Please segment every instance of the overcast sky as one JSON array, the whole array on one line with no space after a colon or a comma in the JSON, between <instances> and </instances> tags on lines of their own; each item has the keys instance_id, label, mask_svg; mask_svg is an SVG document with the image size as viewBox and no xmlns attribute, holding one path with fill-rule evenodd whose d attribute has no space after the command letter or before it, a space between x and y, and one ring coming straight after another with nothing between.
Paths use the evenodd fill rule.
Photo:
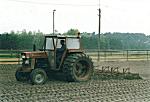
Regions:
<instances>
[{"instance_id":1,"label":"overcast sky","mask_svg":"<svg viewBox=\"0 0 150 102\"><path fill-rule=\"evenodd\" d=\"M12 30L16 31L20 31L24 29L33 31L37 31L38 29L43 32L46 33L52 33L52 23L53 19L52 18L53 10L56 9L55 16L55 29L60 33L67 32L70 28L77 29L81 32L98 32L98 16L99 0L0 0L0 33L6 32L10 32ZM150 36L150 0L100 0L100 6L102 11L101 18L101 31L102 33L107 32L123 32L140 33L144 33Z\"/></svg>"}]
</instances>

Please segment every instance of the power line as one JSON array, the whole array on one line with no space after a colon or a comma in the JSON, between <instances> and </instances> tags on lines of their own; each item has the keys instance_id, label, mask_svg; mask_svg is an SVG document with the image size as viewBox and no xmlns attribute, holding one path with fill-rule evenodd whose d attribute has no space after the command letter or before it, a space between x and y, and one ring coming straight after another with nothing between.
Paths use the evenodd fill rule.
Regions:
<instances>
[{"instance_id":1,"label":"power line","mask_svg":"<svg viewBox=\"0 0 150 102\"><path fill-rule=\"evenodd\" d=\"M89 6L93 7L91 6L95 7L93 6L98 6L98 4L93 5L95 4L91 5L83 4L69 4L61 3L57 3L43 2L36 2L32 1L20 0L8 0L6 1L18 2L23 3L32 4L45 5L50 5L63 6L76 6L74 7L79 6L86 6L91 7Z\"/></svg>"},{"instance_id":2,"label":"power line","mask_svg":"<svg viewBox=\"0 0 150 102\"><path fill-rule=\"evenodd\" d=\"M99 7L100 9L100 6L107 8L116 9L118 11L123 11L126 9L122 9L118 7L114 7L111 5L106 4L106 2L100 4L100 0L99 1L99 3L97 4L90 4L92 5L84 4L71 4L61 3L57 3L43 2L39 2L24 0L8 0L6 1L21 3L31 4L38 5L49 5L62 6L66 6L79 7L84 7L82 6L87 7Z\"/></svg>"}]
</instances>

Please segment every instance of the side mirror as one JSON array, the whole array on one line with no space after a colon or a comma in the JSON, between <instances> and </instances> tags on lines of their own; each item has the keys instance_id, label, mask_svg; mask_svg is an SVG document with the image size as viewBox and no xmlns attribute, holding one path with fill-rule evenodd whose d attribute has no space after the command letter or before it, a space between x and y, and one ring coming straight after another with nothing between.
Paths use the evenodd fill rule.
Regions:
<instances>
[{"instance_id":1,"label":"side mirror","mask_svg":"<svg viewBox=\"0 0 150 102\"><path fill-rule=\"evenodd\" d=\"M37 45L33 44L33 51L36 51L36 46Z\"/></svg>"}]
</instances>

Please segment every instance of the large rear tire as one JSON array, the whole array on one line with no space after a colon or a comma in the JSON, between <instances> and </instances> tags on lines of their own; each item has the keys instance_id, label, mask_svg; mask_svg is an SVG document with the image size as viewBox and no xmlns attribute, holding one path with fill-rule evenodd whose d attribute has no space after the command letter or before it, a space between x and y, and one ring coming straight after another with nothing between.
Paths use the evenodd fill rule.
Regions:
<instances>
[{"instance_id":1,"label":"large rear tire","mask_svg":"<svg viewBox=\"0 0 150 102\"><path fill-rule=\"evenodd\" d=\"M89 56L86 55L82 53L80 54L71 54L65 59L63 69L64 73L68 76L65 76L68 78L65 78L69 81L74 81L78 82L87 81L90 79L91 79L91 77L93 74L93 63L91 59L90 60Z\"/></svg>"},{"instance_id":2,"label":"large rear tire","mask_svg":"<svg viewBox=\"0 0 150 102\"><path fill-rule=\"evenodd\" d=\"M37 68L33 70L32 71L30 75L31 83L36 85L43 84L47 81L47 76L46 72L42 69L41 68Z\"/></svg>"}]
</instances>

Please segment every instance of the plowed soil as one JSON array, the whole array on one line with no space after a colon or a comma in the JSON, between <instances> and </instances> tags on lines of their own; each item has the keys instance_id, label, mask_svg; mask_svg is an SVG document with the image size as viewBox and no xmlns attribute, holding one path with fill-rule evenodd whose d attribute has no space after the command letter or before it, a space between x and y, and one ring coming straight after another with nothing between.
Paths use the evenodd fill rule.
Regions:
<instances>
[{"instance_id":1,"label":"plowed soil","mask_svg":"<svg viewBox=\"0 0 150 102\"><path fill-rule=\"evenodd\" d=\"M17 69L18 65L0 65L0 102L150 102L150 81L149 79L139 80L121 80L113 79L105 80L99 79L100 73L96 72L95 73L95 74L91 80L87 82L69 82L54 80L49 80L46 84L42 85L32 85L28 82L20 82L16 81L14 74L15 74L15 70Z\"/></svg>"}]
</instances>

